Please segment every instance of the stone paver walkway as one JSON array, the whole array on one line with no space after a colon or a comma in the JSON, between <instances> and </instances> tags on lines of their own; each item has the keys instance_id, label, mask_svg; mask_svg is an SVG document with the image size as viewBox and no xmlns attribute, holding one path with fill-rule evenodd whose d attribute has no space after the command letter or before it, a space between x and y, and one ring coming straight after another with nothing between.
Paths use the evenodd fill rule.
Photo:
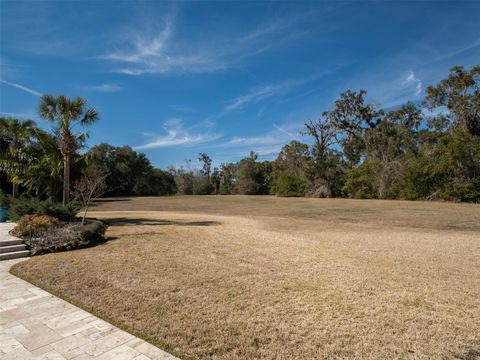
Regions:
<instances>
[{"instance_id":1,"label":"stone paver walkway","mask_svg":"<svg viewBox=\"0 0 480 360\"><path fill-rule=\"evenodd\" d=\"M122 360L126 359L145 360L151 359L168 360L179 359L130 334L125 332L85 311L50 294L10 274L9 269L14 264L25 259L0 261L0 360L15 359L83 360L90 359L107 360Z\"/></svg>"}]
</instances>

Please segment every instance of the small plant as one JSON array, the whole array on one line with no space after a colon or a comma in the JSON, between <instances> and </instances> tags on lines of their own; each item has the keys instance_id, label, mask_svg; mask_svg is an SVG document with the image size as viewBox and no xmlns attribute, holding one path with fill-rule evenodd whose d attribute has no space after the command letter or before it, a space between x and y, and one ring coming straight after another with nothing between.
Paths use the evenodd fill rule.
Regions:
<instances>
[{"instance_id":1,"label":"small plant","mask_svg":"<svg viewBox=\"0 0 480 360\"><path fill-rule=\"evenodd\" d=\"M82 176L74 185L74 191L75 199L81 204L83 208L82 225L84 224L89 208L94 200L109 191L106 183L106 179L109 174L97 168L90 168L83 171Z\"/></svg>"},{"instance_id":2,"label":"small plant","mask_svg":"<svg viewBox=\"0 0 480 360\"><path fill-rule=\"evenodd\" d=\"M12 231L12 235L23 237L34 237L38 236L47 230L54 227L58 227L62 224L60 220L54 217L46 215L34 215L26 215L22 216L15 227Z\"/></svg>"}]
</instances>

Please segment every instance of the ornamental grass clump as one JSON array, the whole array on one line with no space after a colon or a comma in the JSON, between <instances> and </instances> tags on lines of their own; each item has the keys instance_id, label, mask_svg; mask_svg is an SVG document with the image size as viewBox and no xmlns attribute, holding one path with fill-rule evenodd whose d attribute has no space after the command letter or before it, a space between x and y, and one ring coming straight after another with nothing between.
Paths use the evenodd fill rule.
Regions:
<instances>
[{"instance_id":1,"label":"ornamental grass clump","mask_svg":"<svg viewBox=\"0 0 480 360\"><path fill-rule=\"evenodd\" d=\"M32 214L22 216L12 231L11 230L12 235L25 238L38 236L43 233L47 230L53 228L61 226L62 222L58 219L54 217L46 215L40 215Z\"/></svg>"}]
</instances>

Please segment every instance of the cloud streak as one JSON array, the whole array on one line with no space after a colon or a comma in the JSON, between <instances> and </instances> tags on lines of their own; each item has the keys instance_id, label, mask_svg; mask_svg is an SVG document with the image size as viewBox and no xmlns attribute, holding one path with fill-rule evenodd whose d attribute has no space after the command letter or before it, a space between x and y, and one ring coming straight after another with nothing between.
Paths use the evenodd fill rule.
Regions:
<instances>
[{"instance_id":1,"label":"cloud streak","mask_svg":"<svg viewBox=\"0 0 480 360\"><path fill-rule=\"evenodd\" d=\"M285 81L273 84L269 84L255 88L246 93L231 100L228 103L219 114L210 118L210 119L217 119L222 117L235 110L238 110L252 104L254 104L271 97L287 93L294 88L300 87L315 80L319 79L326 75L333 73L336 69L335 70L318 73L311 76L286 80ZM259 113L259 117L263 113L264 109Z\"/></svg>"},{"instance_id":2,"label":"cloud streak","mask_svg":"<svg viewBox=\"0 0 480 360\"><path fill-rule=\"evenodd\" d=\"M136 31L125 38L123 43L114 50L99 57L112 63L114 72L135 76L147 74L199 73L223 71L235 66L245 58L259 54L279 46L285 42L303 34L290 29L292 24L286 21L278 21L262 24L250 33L227 36L217 33L207 34L208 41L202 40L185 38L178 36L174 16L168 16L164 19L162 28L155 31Z\"/></svg>"},{"instance_id":3,"label":"cloud streak","mask_svg":"<svg viewBox=\"0 0 480 360\"><path fill-rule=\"evenodd\" d=\"M87 90L99 92L110 93L119 92L123 90L123 87L117 84L113 84L105 83L104 84L85 86L84 88Z\"/></svg>"},{"instance_id":4,"label":"cloud streak","mask_svg":"<svg viewBox=\"0 0 480 360\"><path fill-rule=\"evenodd\" d=\"M9 86L14 87L21 90L31 94L38 97L42 97L43 95L43 94L32 89L17 83L10 82L2 79L0 79L0 82Z\"/></svg>"},{"instance_id":5,"label":"cloud streak","mask_svg":"<svg viewBox=\"0 0 480 360\"><path fill-rule=\"evenodd\" d=\"M102 58L121 65L114 67L113 72L121 73L134 76L146 74L166 74L176 72L206 72L218 70L225 67L213 59L203 54L182 52L176 49L173 45L174 41L173 37L174 25L172 17L168 17L164 22L164 28L156 33L151 34L147 33L135 33L128 41L126 49L118 50L103 56Z\"/></svg>"},{"instance_id":6,"label":"cloud streak","mask_svg":"<svg viewBox=\"0 0 480 360\"><path fill-rule=\"evenodd\" d=\"M177 118L172 118L164 123L163 128L166 133L167 134L158 136L153 134L145 134L152 138L145 144L134 147L135 150L140 150L162 148L180 146L189 146L202 143L206 143L220 138L222 135L210 133L203 133L191 134L188 129L184 128L182 120Z\"/></svg>"},{"instance_id":7,"label":"cloud streak","mask_svg":"<svg viewBox=\"0 0 480 360\"><path fill-rule=\"evenodd\" d=\"M406 79L407 80L405 80L407 84L411 84L411 83L415 84L415 95L417 96L421 94L422 90L422 81L421 81L418 79L412 69L407 74Z\"/></svg>"},{"instance_id":8,"label":"cloud streak","mask_svg":"<svg viewBox=\"0 0 480 360\"><path fill-rule=\"evenodd\" d=\"M255 103L265 98L272 96L276 93L286 88L288 86L285 84L279 84L277 85L267 85L259 88L236 98L229 104L225 107L225 111L228 112L238 109L249 103Z\"/></svg>"},{"instance_id":9,"label":"cloud streak","mask_svg":"<svg viewBox=\"0 0 480 360\"><path fill-rule=\"evenodd\" d=\"M2 116L18 118L29 119L36 119L38 116L36 114L32 113L24 113L6 112L0 111L0 115Z\"/></svg>"},{"instance_id":10,"label":"cloud streak","mask_svg":"<svg viewBox=\"0 0 480 360\"><path fill-rule=\"evenodd\" d=\"M248 155L249 151L255 151L260 155L266 157L276 156L284 145L288 144L291 140L296 140L300 141L300 139L292 133L297 132L297 124L278 125L273 123L272 125L273 129L270 131L262 135L258 135L241 137L233 137L229 140L225 142L210 147L223 149L219 153L227 153L233 156L244 156Z\"/></svg>"}]
</instances>

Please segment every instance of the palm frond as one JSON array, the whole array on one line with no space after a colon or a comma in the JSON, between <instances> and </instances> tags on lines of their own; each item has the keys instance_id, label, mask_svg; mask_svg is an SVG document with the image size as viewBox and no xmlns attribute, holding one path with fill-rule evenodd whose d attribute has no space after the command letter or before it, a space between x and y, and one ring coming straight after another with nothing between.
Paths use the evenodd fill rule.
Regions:
<instances>
[{"instance_id":1,"label":"palm frond","mask_svg":"<svg viewBox=\"0 0 480 360\"><path fill-rule=\"evenodd\" d=\"M84 116L80 121L81 124L84 125L88 125L93 123L99 119L99 115L97 111L93 108L89 108L91 109L86 110L84 114Z\"/></svg>"},{"instance_id":2,"label":"palm frond","mask_svg":"<svg viewBox=\"0 0 480 360\"><path fill-rule=\"evenodd\" d=\"M58 113L58 103L57 98L51 95L44 95L41 99L41 100L38 111L41 118L54 122L56 118Z\"/></svg>"}]
</instances>

